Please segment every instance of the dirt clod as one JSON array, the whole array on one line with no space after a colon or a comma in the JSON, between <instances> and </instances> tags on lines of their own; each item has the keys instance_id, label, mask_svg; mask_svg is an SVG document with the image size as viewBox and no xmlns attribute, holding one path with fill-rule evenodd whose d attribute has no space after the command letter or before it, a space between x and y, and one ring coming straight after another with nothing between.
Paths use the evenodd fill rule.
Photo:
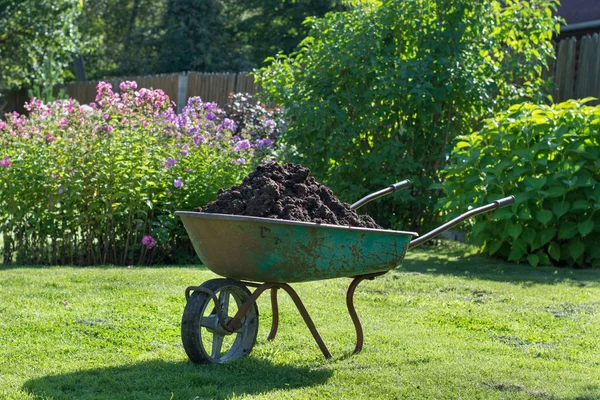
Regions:
<instances>
[{"instance_id":1,"label":"dirt clod","mask_svg":"<svg viewBox=\"0 0 600 400\"><path fill-rule=\"evenodd\" d=\"M204 207L197 208L193 211L213 213L240 215L329 224L381 229L372 218L366 215L359 215L351 209L349 204L340 202L329 188L318 183L310 174L310 170L300 165L270 163L259 167L245 178L242 183L227 190L219 190L217 199Z\"/></svg>"}]
</instances>

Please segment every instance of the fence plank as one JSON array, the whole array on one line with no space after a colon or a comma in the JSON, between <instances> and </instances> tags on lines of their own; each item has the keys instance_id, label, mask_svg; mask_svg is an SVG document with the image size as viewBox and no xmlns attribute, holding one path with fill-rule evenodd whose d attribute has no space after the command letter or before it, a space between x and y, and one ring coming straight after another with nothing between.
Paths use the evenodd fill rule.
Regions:
<instances>
[{"instance_id":1,"label":"fence plank","mask_svg":"<svg viewBox=\"0 0 600 400\"><path fill-rule=\"evenodd\" d=\"M573 96L575 76L575 62L576 38L569 38L561 41L558 46L557 64L557 68L555 76L556 87L557 86L554 97L557 102L572 98Z\"/></svg>"}]
</instances>

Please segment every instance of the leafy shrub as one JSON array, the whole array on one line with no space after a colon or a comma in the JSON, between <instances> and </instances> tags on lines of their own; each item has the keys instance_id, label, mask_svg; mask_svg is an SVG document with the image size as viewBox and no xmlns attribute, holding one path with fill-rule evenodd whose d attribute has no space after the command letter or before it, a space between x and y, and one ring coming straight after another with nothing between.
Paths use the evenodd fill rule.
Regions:
<instances>
[{"instance_id":1,"label":"leafy shrub","mask_svg":"<svg viewBox=\"0 0 600 400\"><path fill-rule=\"evenodd\" d=\"M312 28L296 54L277 57L257 74L265 101L285 107L289 122L284 139L299 150L294 160L307 165L318 178L328 184L342 200L352 202L373 191L404 178L412 179L413 190L367 204L364 209L381 224L396 226L412 220L412 228L430 223L438 193L427 191L431 183L440 181L439 171L444 165L452 138L472 131L482 118L526 98L539 99L546 84L541 78L542 70L553 51L551 40L555 22L550 14L555 0L514 1L430 0L383 0L380 6L364 4L344 13L329 13L325 18L311 20Z\"/></svg>"},{"instance_id":2,"label":"leafy shrub","mask_svg":"<svg viewBox=\"0 0 600 400\"><path fill-rule=\"evenodd\" d=\"M175 210L188 210L213 200L219 188L231 186L243 178L260 158L255 153L256 144L242 131L235 134L237 127L215 103L204 103L198 98L191 98L180 115L174 113L168 97L160 90L137 89L135 82L121 82L122 94L113 93L110 83L99 82L96 102L88 106L82 106L71 100L58 100L48 105L33 98L28 105L29 115L7 114L7 123L0 123L0 229L4 243L2 251L3 263L62 264L128 264L182 261L194 253L178 218L172 216Z\"/></svg>"},{"instance_id":3,"label":"leafy shrub","mask_svg":"<svg viewBox=\"0 0 600 400\"><path fill-rule=\"evenodd\" d=\"M512 207L496 211L494 215L479 216L472 228L471 238L475 244L482 245L487 253L518 262L527 261L532 265L587 265L600 266L600 127L600 106L592 107L573 100L551 106L541 106L530 104L516 105L487 121L480 132L458 138L451 157L451 164L444 170L446 198L440 200L442 208L464 210L468 205L478 206L511 194L515 195L516 203Z\"/></svg>"}]
</instances>

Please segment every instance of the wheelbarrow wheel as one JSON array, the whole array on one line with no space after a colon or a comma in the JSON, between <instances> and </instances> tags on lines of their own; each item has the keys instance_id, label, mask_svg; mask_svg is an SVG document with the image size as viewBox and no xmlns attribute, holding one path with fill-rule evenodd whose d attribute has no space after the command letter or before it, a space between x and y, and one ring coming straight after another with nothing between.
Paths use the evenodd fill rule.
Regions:
<instances>
[{"instance_id":1,"label":"wheelbarrow wheel","mask_svg":"<svg viewBox=\"0 0 600 400\"><path fill-rule=\"evenodd\" d=\"M241 327L233 332L228 331L220 324L214 300L208 291L213 292L217 298L222 316L226 323L233 318L239 309L251 295L246 286L232 279L213 279L203 283L200 288L208 289L207 292L195 291L189 297L182 316L181 333L183 346L189 358L192 362L200 364L213 363L225 363L242 357L250 353L256 341L258 330L258 308L255 302L250 308L242 320Z\"/></svg>"}]
</instances>

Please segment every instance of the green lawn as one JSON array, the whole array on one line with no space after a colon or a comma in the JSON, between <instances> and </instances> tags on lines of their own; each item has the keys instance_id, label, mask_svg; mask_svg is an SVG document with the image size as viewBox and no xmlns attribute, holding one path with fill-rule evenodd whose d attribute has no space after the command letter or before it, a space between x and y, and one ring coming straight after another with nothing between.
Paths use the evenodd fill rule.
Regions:
<instances>
[{"instance_id":1,"label":"green lawn","mask_svg":"<svg viewBox=\"0 0 600 400\"><path fill-rule=\"evenodd\" d=\"M345 292L350 279L339 279L294 285L306 305L334 358L325 360L289 298L282 292L280 330L274 343L265 341L271 324L268 295L258 300L261 316L258 342L250 356L225 365L194 365L187 360L179 336L179 324L185 301L184 287L217 277L201 267L104 267L88 268L58 267L0 268L0 399L223 399L227 398L300 399L330 398L533 399L600 399L600 271L545 268L512 265L476 256L463 256L465 248L442 248L410 251L402 267L372 281L361 283L354 299L365 330L364 352L353 356L354 330L345 306Z\"/></svg>"}]
</instances>

